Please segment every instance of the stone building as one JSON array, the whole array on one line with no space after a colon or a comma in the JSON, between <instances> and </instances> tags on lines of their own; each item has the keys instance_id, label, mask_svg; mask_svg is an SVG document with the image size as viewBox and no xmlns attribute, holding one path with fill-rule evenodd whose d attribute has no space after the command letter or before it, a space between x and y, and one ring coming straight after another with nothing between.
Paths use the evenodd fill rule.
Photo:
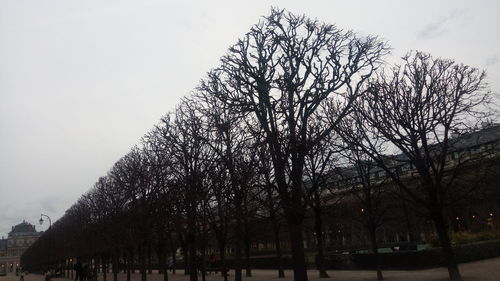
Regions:
<instances>
[{"instance_id":1,"label":"stone building","mask_svg":"<svg viewBox=\"0 0 500 281\"><path fill-rule=\"evenodd\" d=\"M41 236L42 232L36 232L35 226L25 221L17 225L13 226L11 230L8 234L8 238L4 239L5 238L0 239L0 267L5 269L9 273L15 273L17 268L19 267L20 257L25 250L31 245Z\"/></svg>"},{"instance_id":2,"label":"stone building","mask_svg":"<svg viewBox=\"0 0 500 281\"><path fill-rule=\"evenodd\" d=\"M450 167L457 166L452 196L462 198L447 206L444 215L451 232L480 232L499 228L500 224L500 169L500 124L487 124L477 131L461 135L454 135L450 141L449 153L445 158ZM366 249L370 242L366 227L366 211L354 192L360 191L361 178L352 166L337 168L328 179L332 186L324 193L322 222L323 243L328 251L347 249ZM434 224L422 207L408 199L401 200L405 195L392 184L384 171L373 164L367 175L372 185L380 184L385 192L379 197L378 208L385 208L377 233L377 240L380 246L390 246L408 243L426 244L436 238ZM252 247L254 252L260 251L264 252L275 250L274 237L268 230L273 228L267 220L255 224L255 241ZM405 161L401 154L392 157L394 163L393 168L403 179L418 184L418 174L413 166ZM312 252L316 247L316 235L314 227L314 215L309 211L304 222L304 247ZM280 243L282 249L289 250L288 234L284 231Z\"/></svg>"}]
</instances>

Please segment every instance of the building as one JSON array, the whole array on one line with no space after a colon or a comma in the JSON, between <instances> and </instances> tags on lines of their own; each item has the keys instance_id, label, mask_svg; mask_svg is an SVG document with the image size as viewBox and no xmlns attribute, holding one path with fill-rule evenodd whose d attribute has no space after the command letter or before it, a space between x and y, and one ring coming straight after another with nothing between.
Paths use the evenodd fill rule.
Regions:
<instances>
[{"instance_id":1,"label":"building","mask_svg":"<svg viewBox=\"0 0 500 281\"><path fill-rule=\"evenodd\" d=\"M498 186L500 175L498 171L500 164L500 124L483 124L483 128L473 132L451 136L444 166L445 177L454 178L452 190L449 195L449 202L444 210L444 215L451 232L478 232L490 230L498 227L499 220L498 212L500 208L500 190ZM377 237L383 243L389 243L407 241L427 242L436 236L434 226L425 209L420 205L416 204L394 185L386 172L372 162L366 162L365 177L380 195L380 190L385 190L386 195L378 197L379 208L385 208L383 222L378 229ZM348 167L342 170L343 177L334 183L341 190L351 187L329 214L328 218L332 223L325 223L325 228L331 227L336 231L325 232L333 234L333 244L364 245L368 244L368 237L361 223L366 217L364 206L352 192L361 191L362 178L353 167ZM387 158L389 168L410 186L419 184L419 175L412 163L402 155L395 155ZM434 144L438 153L440 144ZM334 237L337 231L341 237ZM428 150L433 151L432 147Z\"/></svg>"},{"instance_id":2,"label":"building","mask_svg":"<svg viewBox=\"0 0 500 281\"><path fill-rule=\"evenodd\" d=\"M19 266L20 262L20 257L25 250L30 246L41 236L42 232L36 232L35 226L25 221L24 221L19 224L12 227L12 229L9 233L7 239L0 239L0 268L4 268L8 273L15 272Z\"/></svg>"},{"instance_id":3,"label":"building","mask_svg":"<svg viewBox=\"0 0 500 281\"><path fill-rule=\"evenodd\" d=\"M452 137L446 158L445 168L451 167L446 171L456 172L453 190L449 199L455 201L447 206L444 215L451 232L482 232L497 228L500 224L500 173L498 173L500 165L500 124L490 124L476 131ZM340 249L366 249L370 242L366 227L367 212L365 204L361 203L355 192L362 192L361 187L363 179L353 166L345 166L332 171L327 177L331 187L323 193L323 208L322 223L323 243L328 251ZM377 239L379 245L384 246L409 242L414 243L428 243L436 237L434 224L423 207L412 202L391 180L384 170L368 160L362 164L365 168L364 182L369 181L378 197L372 199L380 210L378 218ZM418 184L419 175L412 164L402 155L393 155L387 160L393 170L403 180L410 183ZM273 237L266 229L272 228L263 221L259 227L255 249L264 251L275 249ZM308 250L314 250L316 246L316 236L314 226L314 214L308 213L304 222L304 247ZM282 236L282 250L291 247L287 244L287 236Z\"/></svg>"}]
</instances>

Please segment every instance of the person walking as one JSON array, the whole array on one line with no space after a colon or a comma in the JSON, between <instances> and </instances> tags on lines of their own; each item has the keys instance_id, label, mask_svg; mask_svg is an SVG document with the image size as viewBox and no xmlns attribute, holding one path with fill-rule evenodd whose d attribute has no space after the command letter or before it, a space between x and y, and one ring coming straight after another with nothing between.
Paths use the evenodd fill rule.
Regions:
<instances>
[{"instance_id":1,"label":"person walking","mask_svg":"<svg viewBox=\"0 0 500 281\"><path fill-rule=\"evenodd\" d=\"M215 268L217 267L217 263L216 256L214 253L211 253L209 257L209 264L210 268Z\"/></svg>"},{"instance_id":2,"label":"person walking","mask_svg":"<svg viewBox=\"0 0 500 281\"><path fill-rule=\"evenodd\" d=\"M20 273L20 281L24 281L24 272L22 268L21 267L19 271Z\"/></svg>"},{"instance_id":3,"label":"person walking","mask_svg":"<svg viewBox=\"0 0 500 281\"><path fill-rule=\"evenodd\" d=\"M75 280L73 281L82 281L82 264L78 258L77 261L74 265L75 275Z\"/></svg>"}]
</instances>

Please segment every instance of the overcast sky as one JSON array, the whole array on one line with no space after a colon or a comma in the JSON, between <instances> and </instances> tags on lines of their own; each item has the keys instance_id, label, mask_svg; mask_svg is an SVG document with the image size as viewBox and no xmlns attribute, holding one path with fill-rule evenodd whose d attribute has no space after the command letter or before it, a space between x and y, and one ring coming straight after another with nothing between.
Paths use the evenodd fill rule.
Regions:
<instances>
[{"instance_id":1,"label":"overcast sky","mask_svg":"<svg viewBox=\"0 0 500 281\"><path fill-rule=\"evenodd\" d=\"M374 34L388 41L396 58L413 49L429 52L435 56L452 59L487 70L491 90L500 93L500 1L421 1L354 1L303 1L216 1L138 1L0 0L0 236L6 236L12 226L24 220L37 225L40 213L48 214L54 222L85 192L158 121L161 116L173 108L182 96L191 91L207 71L218 65L218 60L233 43L274 6L332 23L343 29L351 29L363 35ZM45 224L36 228L43 231L49 225Z\"/></svg>"}]
</instances>

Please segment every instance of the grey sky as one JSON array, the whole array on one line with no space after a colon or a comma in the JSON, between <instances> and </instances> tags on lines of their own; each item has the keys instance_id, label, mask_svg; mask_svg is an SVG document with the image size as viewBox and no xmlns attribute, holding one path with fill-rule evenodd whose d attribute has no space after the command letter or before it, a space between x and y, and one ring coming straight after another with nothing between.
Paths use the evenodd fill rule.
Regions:
<instances>
[{"instance_id":1,"label":"grey sky","mask_svg":"<svg viewBox=\"0 0 500 281\"><path fill-rule=\"evenodd\" d=\"M378 35L388 41L393 49L393 59L412 49L430 52L435 56L450 58L486 70L493 92L500 93L500 1L381 1L303 1L164 1L78 1L0 0L0 236L6 236L11 226L25 220L36 224L41 213L46 213L55 221L101 176L147 132L163 114L172 109L180 97L192 90L207 71L218 65L218 60L233 43L274 6L282 8L365 34Z\"/></svg>"}]
</instances>

